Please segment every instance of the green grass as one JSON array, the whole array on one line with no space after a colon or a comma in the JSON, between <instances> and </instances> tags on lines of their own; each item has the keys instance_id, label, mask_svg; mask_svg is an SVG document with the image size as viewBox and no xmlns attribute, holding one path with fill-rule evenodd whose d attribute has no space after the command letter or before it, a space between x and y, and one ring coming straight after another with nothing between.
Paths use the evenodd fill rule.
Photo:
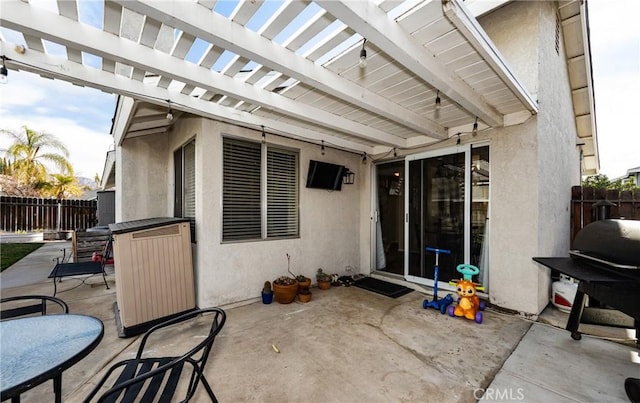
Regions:
<instances>
[{"instance_id":1,"label":"green grass","mask_svg":"<svg viewBox=\"0 0 640 403\"><path fill-rule=\"evenodd\" d=\"M4 271L7 268L30 253L44 245L44 243L5 243L0 246L0 272Z\"/></svg>"}]
</instances>

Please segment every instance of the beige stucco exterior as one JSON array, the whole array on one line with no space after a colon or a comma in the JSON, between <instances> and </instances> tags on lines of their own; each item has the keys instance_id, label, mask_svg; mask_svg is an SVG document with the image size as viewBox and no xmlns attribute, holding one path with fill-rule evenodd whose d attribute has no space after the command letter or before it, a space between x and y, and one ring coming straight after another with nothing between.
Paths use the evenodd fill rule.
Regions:
<instances>
[{"instance_id":1,"label":"beige stucco exterior","mask_svg":"<svg viewBox=\"0 0 640 403\"><path fill-rule=\"evenodd\" d=\"M116 221L173 215L173 152L192 138L196 141L196 243L193 247L198 306L220 305L258 298L263 282L287 274L287 254L291 255L291 271L312 277L319 267L329 272L345 272L346 265L363 274L372 273L372 228L373 222L371 178L373 170L370 161L363 165L359 154L327 148L323 157L319 145L268 134L266 142L299 150L299 180L300 238L249 242L221 243L222 193L222 140L225 135L261 141L261 131L193 116L180 118L166 134L137 137L125 140L117 149L116 163L117 190ZM570 186L579 183L579 152L576 146L576 133L562 40L558 54L555 48L556 5L551 2L513 2L479 20L481 24L515 74L538 102L540 111L522 124L484 131L475 138L466 135L462 142L489 142L491 164L490 217L490 301L499 306L532 315L540 313L549 301L550 278L548 271L533 262L531 257L561 255L568 250ZM305 188L306 172L310 158L343 165L355 173L355 184L343 186L342 191L329 191ZM455 137L437 147L447 147L455 144Z\"/></svg>"}]
</instances>

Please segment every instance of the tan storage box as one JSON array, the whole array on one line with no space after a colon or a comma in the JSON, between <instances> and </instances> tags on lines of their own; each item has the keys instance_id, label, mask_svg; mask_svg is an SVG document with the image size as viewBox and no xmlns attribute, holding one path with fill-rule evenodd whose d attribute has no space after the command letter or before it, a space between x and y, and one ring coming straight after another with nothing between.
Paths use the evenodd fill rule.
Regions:
<instances>
[{"instance_id":1,"label":"tan storage box","mask_svg":"<svg viewBox=\"0 0 640 403\"><path fill-rule=\"evenodd\" d=\"M117 300L115 308L116 318L121 338L142 333L152 326L171 317L196 308L194 279L190 235L190 224L188 219L163 217L109 224L114 240L113 244Z\"/></svg>"}]
</instances>

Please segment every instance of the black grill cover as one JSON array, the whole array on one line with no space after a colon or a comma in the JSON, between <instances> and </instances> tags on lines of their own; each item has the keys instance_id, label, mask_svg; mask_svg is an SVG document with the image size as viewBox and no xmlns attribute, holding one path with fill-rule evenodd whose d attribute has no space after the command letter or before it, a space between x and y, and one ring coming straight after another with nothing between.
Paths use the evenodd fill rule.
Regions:
<instances>
[{"instance_id":1,"label":"black grill cover","mask_svg":"<svg viewBox=\"0 0 640 403\"><path fill-rule=\"evenodd\" d=\"M576 236L574 240L573 248L581 253L595 257L620 265L640 267L640 221L634 220L626 220L611 219L596 221L585 226Z\"/></svg>"}]
</instances>

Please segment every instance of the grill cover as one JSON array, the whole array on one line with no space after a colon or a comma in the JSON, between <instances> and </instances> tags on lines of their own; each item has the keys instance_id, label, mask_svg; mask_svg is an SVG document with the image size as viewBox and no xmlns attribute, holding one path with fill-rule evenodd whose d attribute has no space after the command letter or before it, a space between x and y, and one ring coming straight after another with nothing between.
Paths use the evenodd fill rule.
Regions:
<instances>
[{"instance_id":1,"label":"grill cover","mask_svg":"<svg viewBox=\"0 0 640 403\"><path fill-rule=\"evenodd\" d=\"M576 236L574 240L574 249L583 254L588 255L620 265L633 266L640 269L640 221L634 220L628 220L610 219L596 221L585 226Z\"/></svg>"}]
</instances>

